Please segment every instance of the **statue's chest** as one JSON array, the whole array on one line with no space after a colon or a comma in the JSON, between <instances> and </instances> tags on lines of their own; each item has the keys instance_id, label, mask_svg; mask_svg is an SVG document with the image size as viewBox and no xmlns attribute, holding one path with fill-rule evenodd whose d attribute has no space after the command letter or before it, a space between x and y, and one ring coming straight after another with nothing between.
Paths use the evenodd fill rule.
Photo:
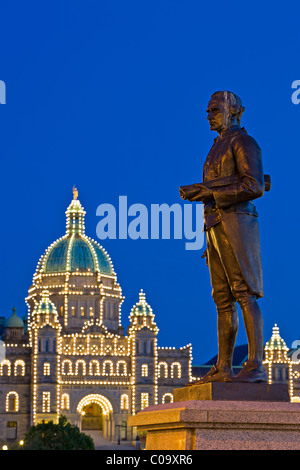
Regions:
<instances>
[{"instance_id":1,"label":"statue's chest","mask_svg":"<svg viewBox=\"0 0 300 470\"><path fill-rule=\"evenodd\" d=\"M215 142L210 151L205 162L203 170L203 181L206 181L226 176L230 176L237 173L236 167L235 160L232 149L232 144L231 146L232 138L228 139L219 139Z\"/></svg>"}]
</instances>

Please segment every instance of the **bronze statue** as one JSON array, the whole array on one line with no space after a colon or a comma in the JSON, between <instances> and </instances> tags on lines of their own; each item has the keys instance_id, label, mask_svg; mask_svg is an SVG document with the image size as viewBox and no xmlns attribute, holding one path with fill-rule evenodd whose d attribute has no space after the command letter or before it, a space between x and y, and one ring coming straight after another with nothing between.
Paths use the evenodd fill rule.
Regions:
<instances>
[{"instance_id":1,"label":"bronze statue","mask_svg":"<svg viewBox=\"0 0 300 470\"><path fill-rule=\"evenodd\" d=\"M212 288L212 295L217 308L218 348L218 361L212 368L197 384L216 381L267 382L267 376L263 363L263 318L257 300L263 296L263 285L258 216L253 200L262 196L265 190L270 190L270 178L263 173L261 150L255 140L247 134L246 129L239 127L244 108L239 97L229 91L220 91L213 94L207 108L210 129L219 132L203 166L203 183L181 187L180 196L191 201L201 201L204 205L205 230L207 243L206 258L210 273ZM235 377L232 370L232 361L238 327L238 317L236 301L240 305L248 340L248 359L239 373Z\"/></svg>"},{"instance_id":2,"label":"bronze statue","mask_svg":"<svg viewBox=\"0 0 300 470\"><path fill-rule=\"evenodd\" d=\"M78 196L78 191L76 187L75 186L74 184L73 189L73 200L77 200Z\"/></svg>"}]
</instances>

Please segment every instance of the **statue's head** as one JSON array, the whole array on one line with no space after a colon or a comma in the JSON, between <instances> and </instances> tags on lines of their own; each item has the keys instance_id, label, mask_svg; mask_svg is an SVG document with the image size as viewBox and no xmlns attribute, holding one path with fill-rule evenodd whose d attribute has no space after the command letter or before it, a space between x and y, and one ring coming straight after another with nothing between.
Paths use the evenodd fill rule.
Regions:
<instances>
[{"instance_id":1,"label":"statue's head","mask_svg":"<svg viewBox=\"0 0 300 470\"><path fill-rule=\"evenodd\" d=\"M207 110L208 116L207 118L210 124L210 128L215 131L220 132L227 127L235 124L240 126L241 117L245 109L242 105L241 99L233 93L228 91L218 91L213 94L208 104Z\"/></svg>"}]
</instances>

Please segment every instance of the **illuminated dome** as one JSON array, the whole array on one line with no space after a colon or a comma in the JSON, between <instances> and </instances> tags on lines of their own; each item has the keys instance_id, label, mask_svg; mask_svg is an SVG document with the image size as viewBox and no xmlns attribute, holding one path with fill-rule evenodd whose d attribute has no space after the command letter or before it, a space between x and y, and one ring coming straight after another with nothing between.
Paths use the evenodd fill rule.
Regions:
<instances>
[{"instance_id":1,"label":"illuminated dome","mask_svg":"<svg viewBox=\"0 0 300 470\"><path fill-rule=\"evenodd\" d=\"M131 311L130 316L135 315L150 315L154 316L152 309L148 303L147 304L145 294L142 289L139 294L139 302L136 303L133 307Z\"/></svg>"},{"instance_id":2,"label":"illuminated dome","mask_svg":"<svg viewBox=\"0 0 300 470\"><path fill-rule=\"evenodd\" d=\"M49 296L49 292L47 291L43 291L41 295L41 299L38 304L36 308L34 313L37 314L57 314L56 309L54 304L50 301Z\"/></svg>"},{"instance_id":3,"label":"illuminated dome","mask_svg":"<svg viewBox=\"0 0 300 470\"><path fill-rule=\"evenodd\" d=\"M67 220L67 224L66 235L52 243L40 260L37 269L37 273L59 273L80 271L89 271L93 273L99 272L106 275L114 275L113 265L109 256L102 246L85 234L84 220L85 212L79 200L77 200L77 191L76 196L72 201L66 212Z\"/></svg>"},{"instance_id":4,"label":"illuminated dome","mask_svg":"<svg viewBox=\"0 0 300 470\"><path fill-rule=\"evenodd\" d=\"M272 330L272 336L270 340L266 343L265 348L265 357L266 361L277 362L288 361L287 354L289 350L285 342L281 336L277 324L275 324Z\"/></svg>"},{"instance_id":5,"label":"illuminated dome","mask_svg":"<svg viewBox=\"0 0 300 470\"><path fill-rule=\"evenodd\" d=\"M146 301L145 293L141 290L139 294L139 301L132 307L129 318L130 320L130 325L128 331L130 335L134 331L143 330L144 328L148 329L153 332L158 333L158 329L156 324L154 320L154 314L152 309L150 305Z\"/></svg>"},{"instance_id":6,"label":"illuminated dome","mask_svg":"<svg viewBox=\"0 0 300 470\"><path fill-rule=\"evenodd\" d=\"M276 323L272 330L272 335L271 339L267 342L265 346L265 350L288 350L287 346L285 342L280 335L279 328Z\"/></svg>"}]
</instances>

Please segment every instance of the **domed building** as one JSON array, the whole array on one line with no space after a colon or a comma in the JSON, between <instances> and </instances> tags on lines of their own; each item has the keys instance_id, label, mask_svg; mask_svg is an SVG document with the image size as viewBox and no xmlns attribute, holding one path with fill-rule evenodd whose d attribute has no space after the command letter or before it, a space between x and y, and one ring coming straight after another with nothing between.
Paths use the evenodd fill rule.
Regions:
<instances>
[{"instance_id":1,"label":"domed building","mask_svg":"<svg viewBox=\"0 0 300 470\"><path fill-rule=\"evenodd\" d=\"M66 212L66 234L51 244L40 259L33 280L33 284L29 291L27 301L31 312L39 300L41 293L45 288L49 290L50 296L56 307L63 329L68 331L80 332L87 320L93 320L93 324L98 324L104 326L111 332L120 333L122 329L120 321L121 304L123 300L121 289L118 283L110 257L104 249L97 242L85 235L85 226L84 222L85 212L78 199L73 199Z\"/></svg>"},{"instance_id":2,"label":"domed building","mask_svg":"<svg viewBox=\"0 0 300 470\"><path fill-rule=\"evenodd\" d=\"M173 389L181 387L191 380L191 344L181 348L159 348L157 344L158 327L155 322L155 316L144 292L140 291L139 298L129 314L130 323L126 334L121 322L123 296L111 259L103 247L85 234L85 212L78 198L78 192L74 188L73 199L66 212L66 233L51 244L40 258L26 300L28 307L28 318L25 324L15 311L6 321L2 339L5 355L0 357L0 439L7 440L21 439L33 423L52 420L56 422L61 414L65 415L71 423L78 425L83 431L96 430L109 440L134 440L134 429L127 427L128 417L149 405L173 401Z\"/></svg>"}]
</instances>

